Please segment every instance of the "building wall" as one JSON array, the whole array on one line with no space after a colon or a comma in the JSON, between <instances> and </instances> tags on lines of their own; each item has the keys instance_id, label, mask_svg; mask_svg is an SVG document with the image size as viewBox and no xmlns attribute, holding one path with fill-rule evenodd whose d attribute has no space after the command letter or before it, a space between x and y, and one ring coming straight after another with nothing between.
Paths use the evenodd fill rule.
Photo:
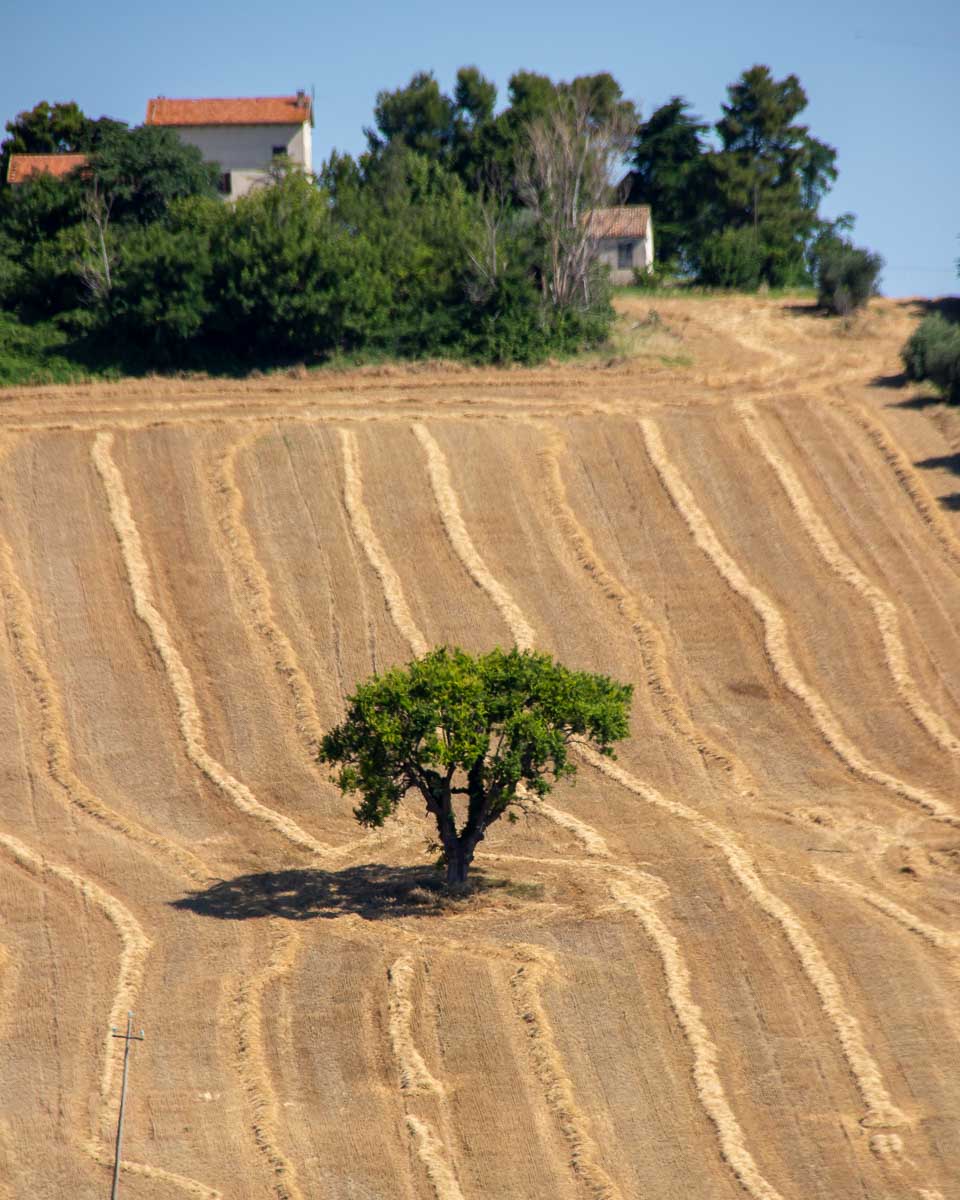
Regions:
<instances>
[{"instance_id":1,"label":"building wall","mask_svg":"<svg viewBox=\"0 0 960 1200\"><path fill-rule=\"evenodd\" d=\"M312 170L312 142L309 122L297 125L270 125L242 126L236 125L175 127L175 131L183 142L198 147L206 161L219 163L222 172L229 172L231 177L230 199L243 195L265 179L276 147L282 146L290 161L303 167L308 171Z\"/></svg>"},{"instance_id":2,"label":"building wall","mask_svg":"<svg viewBox=\"0 0 960 1200\"><path fill-rule=\"evenodd\" d=\"M646 235L642 238L607 238L599 239L594 243L596 258L610 268L610 278L612 283L620 285L634 283L634 270L644 270L652 267L653 257L652 222L648 221ZM632 242L632 252L630 265L626 267L619 266L619 245Z\"/></svg>"}]
</instances>

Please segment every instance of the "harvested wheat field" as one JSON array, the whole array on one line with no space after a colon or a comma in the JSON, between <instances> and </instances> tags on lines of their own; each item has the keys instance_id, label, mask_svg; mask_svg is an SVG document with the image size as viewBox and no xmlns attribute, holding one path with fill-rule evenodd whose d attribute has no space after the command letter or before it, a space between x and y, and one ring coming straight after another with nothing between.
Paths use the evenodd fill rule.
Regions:
<instances>
[{"instance_id":1,"label":"harvested wheat field","mask_svg":"<svg viewBox=\"0 0 960 1200\"><path fill-rule=\"evenodd\" d=\"M132 1200L808 1200L957 1200L960 1187L960 414L896 385L897 351L918 315L915 305L883 300L843 328L792 300L624 299L624 357L528 371L422 368L234 381L151 380L95 387L8 390L0 398L0 715L6 735L0 745L0 1197L89 1199L108 1195L123 1049L109 1031L132 1009L147 1038L133 1049L120 1192ZM584 754L575 785L561 784L539 815L494 827L476 863L488 886L463 901L441 903L425 867L429 826L414 804L380 833L361 830L314 754L358 680L446 641L474 651L515 642L636 684L631 736L614 762Z\"/></svg>"}]
</instances>

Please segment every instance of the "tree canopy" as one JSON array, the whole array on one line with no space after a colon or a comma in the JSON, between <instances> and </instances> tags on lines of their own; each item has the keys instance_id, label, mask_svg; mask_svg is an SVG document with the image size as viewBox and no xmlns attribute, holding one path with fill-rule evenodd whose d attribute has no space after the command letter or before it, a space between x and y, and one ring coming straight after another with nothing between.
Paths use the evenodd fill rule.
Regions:
<instances>
[{"instance_id":1,"label":"tree canopy","mask_svg":"<svg viewBox=\"0 0 960 1200\"><path fill-rule=\"evenodd\" d=\"M112 372L173 368L225 370L320 362L334 356L456 356L484 362L535 361L603 344L615 319L608 274L596 257L586 213L615 201L614 181L632 157L626 199L651 204L658 261L701 283L746 289L807 283L828 275L818 267L817 248L850 226L821 220L817 206L836 174L836 152L798 122L807 98L795 75L776 80L766 66L753 66L733 84L713 132L678 94L642 122L615 77L604 71L561 81L528 69L512 74L499 109L496 85L475 66L463 66L446 92L431 71L419 71L403 86L378 92L365 151L355 158L333 153L314 175L276 164L254 193L228 205L215 198L216 168L171 130L89 118L73 103L39 103L10 122L2 152L84 152L88 164L61 179L41 175L0 191L0 309L25 325L51 321L81 363ZM838 295L853 295L855 259L846 254Z\"/></svg>"},{"instance_id":2,"label":"tree canopy","mask_svg":"<svg viewBox=\"0 0 960 1200\"><path fill-rule=\"evenodd\" d=\"M144 125L129 129L119 126L106 132L90 157L90 173L104 194L113 198L113 219L130 219L145 225L160 218L174 200L195 195L215 196L219 166L205 161L199 148L182 141L172 129Z\"/></svg>"},{"instance_id":3,"label":"tree canopy","mask_svg":"<svg viewBox=\"0 0 960 1200\"><path fill-rule=\"evenodd\" d=\"M651 203L659 259L677 259L679 266L706 284L747 288L760 284L787 285L810 281L812 248L831 227L819 217L819 203L837 177L835 149L816 138L797 119L807 105L807 96L796 74L777 80L766 65L754 65L729 86L720 119L714 124L715 145L705 139L709 126L690 114L688 102L676 95L639 126L632 156L634 169L628 179L629 201Z\"/></svg>"},{"instance_id":4,"label":"tree canopy","mask_svg":"<svg viewBox=\"0 0 960 1200\"><path fill-rule=\"evenodd\" d=\"M361 795L354 813L361 825L381 827L410 791L417 793L436 824L449 884L464 884L477 847L489 826L524 803L525 794L533 801L548 794L556 780L576 774L569 752L577 743L592 744L601 754L612 755L612 744L627 736L631 685L619 684L604 676L569 670L541 652L497 649L475 657L458 648L440 647L414 661L362 683L351 698L345 720L323 738L320 760L336 767L334 778L343 792Z\"/></svg>"},{"instance_id":5,"label":"tree canopy","mask_svg":"<svg viewBox=\"0 0 960 1200\"><path fill-rule=\"evenodd\" d=\"M684 261L696 232L703 225L709 198L709 166L704 135L710 127L691 113L689 104L680 96L674 96L668 103L658 108L638 127L631 155L632 165L625 198L627 203L650 204L654 218L658 258L688 266Z\"/></svg>"},{"instance_id":6,"label":"tree canopy","mask_svg":"<svg viewBox=\"0 0 960 1200\"><path fill-rule=\"evenodd\" d=\"M5 125L8 136L0 146L0 188L6 187L7 167L11 154L88 153L96 149L105 135L114 130L125 128L123 123L107 117L89 118L74 101L51 103L42 100L31 109L20 113Z\"/></svg>"}]
</instances>

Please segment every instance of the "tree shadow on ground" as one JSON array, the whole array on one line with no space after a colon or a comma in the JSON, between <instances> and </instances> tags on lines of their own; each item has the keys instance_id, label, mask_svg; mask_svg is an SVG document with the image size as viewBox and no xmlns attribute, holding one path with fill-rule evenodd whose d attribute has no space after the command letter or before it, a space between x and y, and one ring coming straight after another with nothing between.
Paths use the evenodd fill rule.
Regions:
<instances>
[{"instance_id":1,"label":"tree shadow on ground","mask_svg":"<svg viewBox=\"0 0 960 1200\"><path fill-rule=\"evenodd\" d=\"M820 305L815 298L808 301L786 304L782 306L782 311L795 316L803 316L825 320L831 315L826 307Z\"/></svg>"},{"instance_id":2,"label":"tree shadow on ground","mask_svg":"<svg viewBox=\"0 0 960 1200\"><path fill-rule=\"evenodd\" d=\"M907 376L903 371L896 374L875 376L870 382L870 386L878 388L897 389L903 388L907 382Z\"/></svg>"},{"instance_id":3,"label":"tree shadow on ground","mask_svg":"<svg viewBox=\"0 0 960 1200\"><path fill-rule=\"evenodd\" d=\"M960 452L955 452L947 455L935 456L914 462L915 466L922 469L943 469L960 476ZM950 511L960 512L960 492L939 497L939 504L944 508Z\"/></svg>"},{"instance_id":4,"label":"tree shadow on ground","mask_svg":"<svg viewBox=\"0 0 960 1200\"><path fill-rule=\"evenodd\" d=\"M944 469L960 476L960 451L946 455L929 457L914 463L916 467L924 469Z\"/></svg>"},{"instance_id":5,"label":"tree shadow on ground","mask_svg":"<svg viewBox=\"0 0 960 1200\"><path fill-rule=\"evenodd\" d=\"M927 408L941 405L945 403L944 399L941 395L926 393L920 393L906 399L894 402L885 407L913 410L923 410Z\"/></svg>"},{"instance_id":6,"label":"tree shadow on ground","mask_svg":"<svg viewBox=\"0 0 960 1200\"><path fill-rule=\"evenodd\" d=\"M332 871L316 869L293 869L244 875L228 880L222 880L205 889L192 892L170 903L172 907L219 919L234 920L268 917L281 917L292 920L329 919L352 913L369 920L436 915L454 902L439 872L428 865L394 867L373 863ZM475 890L491 885L479 871L472 880Z\"/></svg>"}]
</instances>

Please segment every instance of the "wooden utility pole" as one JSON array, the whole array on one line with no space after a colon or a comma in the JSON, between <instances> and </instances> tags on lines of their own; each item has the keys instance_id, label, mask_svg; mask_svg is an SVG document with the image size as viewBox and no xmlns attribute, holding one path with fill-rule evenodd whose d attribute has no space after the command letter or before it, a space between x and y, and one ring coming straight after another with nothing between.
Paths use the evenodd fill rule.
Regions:
<instances>
[{"instance_id":1,"label":"wooden utility pole","mask_svg":"<svg viewBox=\"0 0 960 1200\"><path fill-rule=\"evenodd\" d=\"M121 1150L130 1049L132 1040L144 1040L144 1029L140 1030L138 1034L133 1033L133 1012L128 1012L126 1033L117 1032L116 1026L112 1028L112 1037L117 1038L124 1038L125 1044L120 1102L116 1140L115 1159L111 1195L111 1200L117 1200L118 1194L121 1157Z\"/></svg>"}]
</instances>

